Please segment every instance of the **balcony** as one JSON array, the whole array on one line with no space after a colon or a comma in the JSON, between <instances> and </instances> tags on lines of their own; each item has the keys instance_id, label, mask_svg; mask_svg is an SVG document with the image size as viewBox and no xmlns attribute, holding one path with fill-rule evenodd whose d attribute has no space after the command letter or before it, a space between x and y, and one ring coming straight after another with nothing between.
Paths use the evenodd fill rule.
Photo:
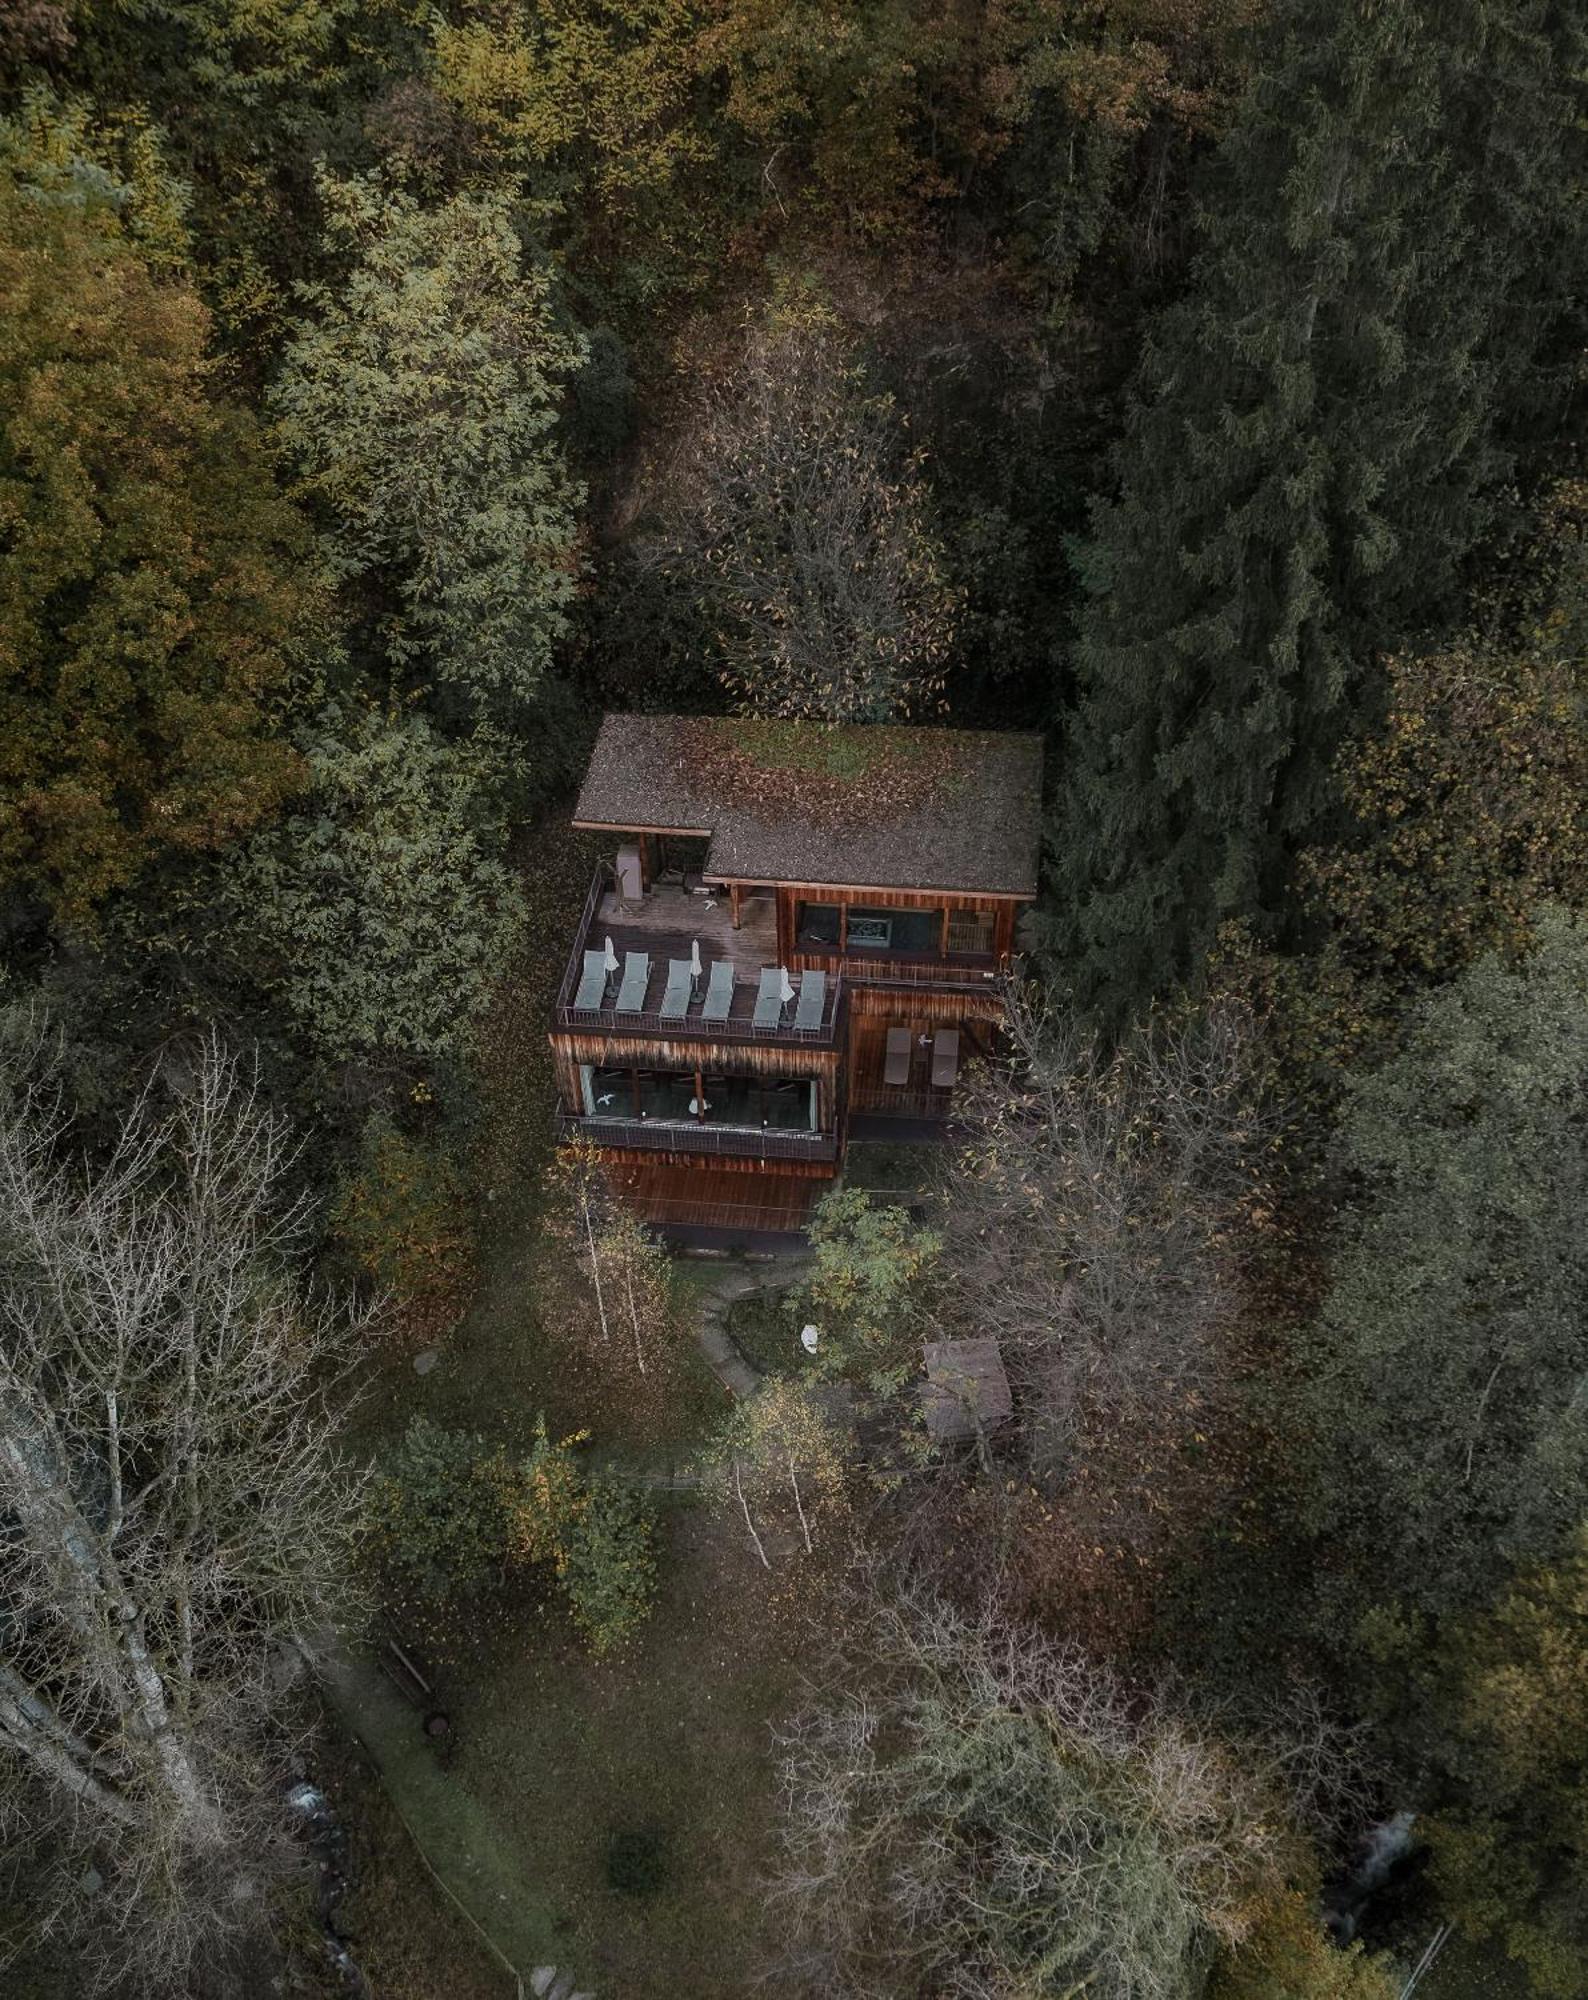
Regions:
<instances>
[{"instance_id":1,"label":"balcony","mask_svg":"<svg viewBox=\"0 0 1588 2000\"><path fill-rule=\"evenodd\" d=\"M592 1145L764 1160L830 1163L838 1157L835 1133L712 1124L696 1120L642 1119L578 1116L561 1109L558 1114L558 1139L563 1145L577 1140Z\"/></svg>"},{"instance_id":2,"label":"balcony","mask_svg":"<svg viewBox=\"0 0 1588 2000\"><path fill-rule=\"evenodd\" d=\"M796 1027L792 1004L772 1026L757 1026L754 1016L762 969L777 964L775 911L771 895L746 898L739 930L733 929L726 898L661 883L636 902L619 898L612 870L602 866L592 882L553 1015L558 1029L647 1036L657 1040L768 1043L831 1047L836 1040L843 997L842 974L830 973L819 1022ZM650 971L640 1006L617 1010L617 981L610 982L599 1006L576 1004L586 951L603 950L609 937L621 964L632 951L648 955ZM687 961L698 943L703 971L683 1015L665 1016L661 1012L671 960ZM707 1021L702 1012L711 969L719 961L732 966L732 996L725 1017Z\"/></svg>"}]
</instances>

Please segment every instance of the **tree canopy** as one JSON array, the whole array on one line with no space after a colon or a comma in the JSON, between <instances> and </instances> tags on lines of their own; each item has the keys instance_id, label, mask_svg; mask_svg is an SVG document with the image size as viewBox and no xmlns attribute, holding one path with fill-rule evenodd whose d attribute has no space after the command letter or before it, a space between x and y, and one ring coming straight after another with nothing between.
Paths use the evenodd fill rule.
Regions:
<instances>
[{"instance_id":1,"label":"tree canopy","mask_svg":"<svg viewBox=\"0 0 1588 2000\"><path fill-rule=\"evenodd\" d=\"M340 585L364 578L391 591L385 639L392 656L420 675L457 685L482 712L512 708L535 694L566 621L579 569L576 517L582 493L566 467L556 431L565 381L583 364L586 346L557 312L550 271L525 253L504 197L461 194L434 211L374 179L338 181L322 179L327 255L347 270L341 283L309 283L273 396L277 436L322 512L327 572Z\"/></svg>"},{"instance_id":2,"label":"tree canopy","mask_svg":"<svg viewBox=\"0 0 1588 2000\"><path fill-rule=\"evenodd\" d=\"M86 162L75 187L50 189L0 177L0 871L7 881L77 919L162 850L216 848L268 816L299 781L302 763L279 727L295 674L320 639L324 618L303 521L278 491L253 417L215 394L206 311L185 281L153 269L120 217L114 195Z\"/></svg>"}]
</instances>

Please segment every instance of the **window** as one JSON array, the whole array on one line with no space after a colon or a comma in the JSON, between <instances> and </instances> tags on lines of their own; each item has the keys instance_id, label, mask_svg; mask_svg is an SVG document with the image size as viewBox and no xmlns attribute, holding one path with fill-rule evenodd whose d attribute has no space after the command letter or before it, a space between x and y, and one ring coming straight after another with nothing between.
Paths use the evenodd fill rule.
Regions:
<instances>
[{"instance_id":1,"label":"window","mask_svg":"<svg viewBox=\"0 0 1588 2000\"><path fill-rule=\"evenodd\" d=\"M979 955L993 955L996 918L992 911L958 910L949 913L946 934L946 948L950 954Z\"/></svg>"},{"instance_id":2,"label":"window","mask_svg":"<svg viewBox=\"0 0 1588 2000\"><path fill-rule=\"evenodd\" d=\"M841 908L837 905L804 902L799 905L796 929L797 942L802 946L820 949L838 949L841 935Z\"/></svg>"},{"instance_id":3,"label":"window","mask_svg":"<svg viewBox=\"0 0 1588 2000\"><path fill-rule=\"evenodd\" d=\"M942 909L904 909L882 910L851 907L848 913L847 947L853 951L882 950L905 954L937 955L941 952Z\"/></svg>"},{"instance_id":4,"label":"window","mask_svg":"<svg viewBox=\"0 0 1588 2000\"><path fill-rule=\"evenodd\" d=\"M817 1088L814 1080L718 1076L706 1077L707 1123L748 1129L817 1130Z\"/></svg>"}]
</instances>

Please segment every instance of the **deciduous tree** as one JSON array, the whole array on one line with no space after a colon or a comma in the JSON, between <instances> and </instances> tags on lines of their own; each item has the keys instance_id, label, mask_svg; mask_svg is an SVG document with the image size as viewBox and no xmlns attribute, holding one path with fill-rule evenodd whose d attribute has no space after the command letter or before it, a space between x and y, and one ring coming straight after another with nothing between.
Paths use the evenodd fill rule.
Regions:
<instances>
[{"instance_id":1,"label":"deciduous tree","mask_svg":"<svg viewBox=\"0 0 1588 2000\"><path fill-rule=\"evenodd\" d=\"M1581 1891L1588 1827L1588 1530L1579 1529L1555 1561L1527 1567L1493 1607L1449 1629L1417 1675L1441 1739L1434 1754L1450 1799L1425 1828L1441 1904L1469 1935L1497 1939L1526 1969L1532 1989L1555 2000L1569 2000L1588 1984L1588 1916Z\"/></svg>"},{"instance_id":2,"label":"deciduous tree","mask_svg":"<svg viewBox=\"0 0 1588 2000\"><path fill-rule=\"evenodd\" d=\"M162 850L215 848L270 815L298 780L302 763L279 729L292 670L320 640L323 614L302 522L277 491L252 420L212 393L206 312L186 283L155 271L119 217L129 198L102 167L67 150L0 176L0 877L77 918Z\"/></svg>"},{"instance_id":3,"label":"deciduous tree","mask_svg":"<svg viewBox=\"0 0 1588 2000\"><path fill-rule=\"evenodd\" d=\"M1237 1955L1251 1943L1265 1903L1317 1873L1302 1801L1334 1762L1326 1736L1228 1743L1152 1694L1125 1688L1106 1668L1003 1617L991 1602L964 1613L910 1582L850 1613L842 1653L805 1710L782 1730L783 1853L774 1888L788 1940L778 1971L792 1993L884 2000L903 1992L953 1993L969 2000L1057 2000L1082 1992L1099 2000L1178 2000L1195 1985L1212 1949Z\"/></svg>"},{"instance_id":4,"label":"deciduous tree","mask_svg":"<svg viewBox=\"0 0 1588 2000\"><path fill-rule=\"evenodd\" d=\"M1588 1364L1588 1269L1579 1222L1588 1187L1582 1080L1588 1072L1588 937L1581 922L1555 910L1539 919L1537 948L1517 966L1486 957L1414 1010L1400 1050L1377 1071L1351 1080L1342 1117L1343 1162L1361 1189L1336 1250L1328 1292L1301 1357L1305 1374L1297 1392L1317 1443L1312 1482L1316 1522L1337 1554L1326 1575L1350 1574L1350 1588L1438 1612L1492 1595L1508 1568L1551 1547L1588 1509L1588 1418L1582 1391Z\"/></svg>"},{"instance_id":5,"label":"deciduous tree","mask_svg":"<svg viewBox=\"0 0 1588 2000\"><path fill-rule=\"evenodd\" d=\"M282 1858L267 1735L283 1704L271 1659L347 1606L347 1563L360 1480L336 1447L344 1406L336 1388L364 1326L336 1305L310 1302L296 1278L310 1208L291 1194L292 1147L245 1068L211 1042L196 1054L188 1077L172 1059L170 1109L146 1097L98 1171L81 1171L65 1150L63 1110L32 1050L7 1048L0 1072L0 1500L8 1531L0 1584L0 1764L37 1828L49 1823L67 1872L55 1920L92 1928L91 1950L108 1976L162 1995L185 1990L191 1968L224 1966L266 1919L266 1880ZM77 1879L92 1862L104 1885L91 1900Z\"/></svg>"},{"instance_id":6,"label":"deciduous tree","mask_svg":"<svg viewBox=\"0 0 1588 2000\"><path fill-rule=\"evenodd\" d=\"M342 283L304 286L305 313L290 343L274 395L278 436L324 518L326 560L333 579L383 578L397 599L384 636L392 654L433 679L457 684L481 708L511 710L534 694L565 624L579 569L576 516L583 494L566 469L556 431L565 380L584 362L585 346L556 312L549 271L526 256L503 196L460 195L432 212L378 180L321 180L328 256L348 267Z\"/></svg>"},{"instance_id":7,"label":"deciduous tree","mask_svg":"<svg viewBox=\"0 0 1588 2000\"><path fill-rule=\"evenodd\" d=\"M708 389L669 477L668 521L654 558L692 573L717 624L726 684L746 714L795 720L881 722L932 709L939 695L951 645L956 599L945 576L922 467L890 398L873 389L834 315L821 303L788 294L749 332L732 372Z\"/></svg>"},{"instance_id":8,"label":"deciduous tree","mask_svg":"<svg viewBox=\"0 0 1588 2000\"><path fill-rule=\"evenodd\" d=\"M774 1376L736 1406L712 1442L706 1461L710 1485L723 1505L739 1514L763 1567L773 1567L766 1544L775 1529L779 1543L814 1554L818 1529L824 1533L847 1510L845 1432L814 1381Z\"/></svg>"},{"instance_id":9,"label":"deciduous tree","mask_svg":"<svg viewBox=\"0 0 1588 2000\"><path fill-rule=\"evenodd\" d=\"M1163 1409L1206 1381L1212 1337L1234 1307L1243 1211L1260 1207L1269 1132L1261 1107L1262 1063L1253 1024L1241 1008L1227 1003L1187 1019L1150 1021L1112 1051L1071 1019L1040 1015L1017 993L1010 998L1008 1051L970 1074L959 1104L964 1136L945 1209L946 1318L998 1338L1022 1387L1032 1446L1041 1456L1062 1451L1080 1414Z\"/></svg>"}]
</instances>

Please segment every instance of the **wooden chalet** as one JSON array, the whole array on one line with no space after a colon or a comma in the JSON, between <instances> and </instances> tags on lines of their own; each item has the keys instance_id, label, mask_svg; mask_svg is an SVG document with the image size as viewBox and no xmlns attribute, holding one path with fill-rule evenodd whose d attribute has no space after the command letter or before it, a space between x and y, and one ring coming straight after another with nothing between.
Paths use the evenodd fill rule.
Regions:
<instances>
[{"instance_id":1,"label":"wooden chalet","mask_svg":"<svg viewBox=\"0 0 1588 2000\"><path fill-rule=\"evenodd\" d=\"M1041 739L1031 735L890 727L840 728L705 718L610 715L603 721L573 822L612 835L612 853L596 868L558 999L552 1033L563 1136L596 1144L615 1179L651 1221L740 1231L798 1229L814 1196L839 1170L849 1136L919 1135L946 1120L962 1067L996 1032L1019 911L1035 896L1041 776Z\"/></svg>"}]
</instances>

